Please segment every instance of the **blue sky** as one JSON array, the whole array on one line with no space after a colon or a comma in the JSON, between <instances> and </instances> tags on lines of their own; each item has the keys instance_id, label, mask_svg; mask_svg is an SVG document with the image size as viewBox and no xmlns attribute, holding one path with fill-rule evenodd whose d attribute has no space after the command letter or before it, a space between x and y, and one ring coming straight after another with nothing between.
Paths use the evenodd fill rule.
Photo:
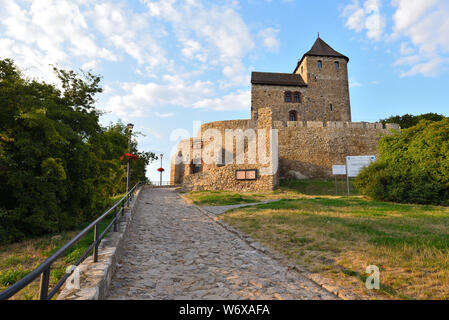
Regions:
<instances>
[{"instance_id":1,"label":"blue sky","mask_svg":"<svg viewBox=\"0 0 449 320\"><path fill-rule=\"evenodd\" d=\"M353 121L375 121L396 114L434 112L449 115L449 104L446 97L449 91L449 1L435 0L283 1L244 0L238 1L165 0L161 1L136 0L132 1L43 0L35 1L0 0L0 57L14 59L27 75L54 82L50 63L65 68L90 70L103 76L104 93L98 97L98 107L108 112L101 120L105 124L119 119L135 124L136 130L146 134L138 138L141 149L164 154L164 167L168 169L170 152L182 135L193 135L193 122L250 118L250 71L292 72L298 59L311 47L319 31L321 37L336 50L349 57L350 90ZM159 161L148 168L148 177L158 179ZM170 180L166 170L164 180Z\"/></svg>"}]
</instances>

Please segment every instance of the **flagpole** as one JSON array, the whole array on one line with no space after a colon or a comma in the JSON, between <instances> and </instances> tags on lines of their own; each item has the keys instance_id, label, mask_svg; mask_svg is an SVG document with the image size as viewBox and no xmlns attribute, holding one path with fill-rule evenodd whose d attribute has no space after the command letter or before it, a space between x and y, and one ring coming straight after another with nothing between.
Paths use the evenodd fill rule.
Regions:
<instances>
[{"instance_id":1,"label":"flagpole","mask_svg":"<svg viewBox=\"0 0 449 320\"><path fill-rule=\"evenodd\" d=\"M127 125L129 137L128 142L128 146L129 154L131 154L131 142L132 130L134 126L134 125L130 123ZM127 183L126 192L130 191L129 190L130 184L130 158L128 155L127 170Z\"/></svg>"}]
</instances>

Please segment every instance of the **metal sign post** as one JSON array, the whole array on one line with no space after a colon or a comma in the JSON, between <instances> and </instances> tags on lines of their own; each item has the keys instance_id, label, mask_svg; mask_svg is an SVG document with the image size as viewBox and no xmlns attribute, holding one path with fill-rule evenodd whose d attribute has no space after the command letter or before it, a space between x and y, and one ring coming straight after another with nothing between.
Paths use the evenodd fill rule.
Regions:
<instances>
[{"instance_id":1,"label":"metal sign post","mask_svg":"<svg viewBox=\"0 0 449 320\"><path fill-rule=\"evenodd\" d=\"M350 196L350 189L349 178L349 174L345 175L347 176L347 188L348 196Z\"/></svg>"},{"instance_id":2,"label":"metal sign post","mask_svg":"<svg viewBox=\"0 0 449 320\"><path fill-rule=\"evenodd\" d=\"M333 165L332 168L332 173L335 177L335 183L336 191L336 195L338 195L337 179L337 175L345 175L346 173L346 166L344 165Z\"/></svg>"}]
</instances>

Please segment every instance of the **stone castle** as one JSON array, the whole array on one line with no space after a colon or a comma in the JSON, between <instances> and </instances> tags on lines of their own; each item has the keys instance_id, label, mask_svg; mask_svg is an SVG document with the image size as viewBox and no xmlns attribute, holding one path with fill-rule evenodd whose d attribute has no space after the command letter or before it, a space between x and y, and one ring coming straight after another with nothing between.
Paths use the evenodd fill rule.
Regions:
<instances>
[{"instance_id":1,"label":"stone castle","mask_svg":"<svg viewBox=\"0 0 449 320\"><path fill-rule=\"evenodd\" d=\"M311 48L298 62L293 73L279 73L253 72L251 80L251 119L241 120L220 121L203 124L196 137L181 141L178 146L178 153L173 156L171 168L171 183L176 184L183 184L185 188L192 190L234 190L239 191L262 190L270 190L278 187L279 179L288 178L304 179L309 178L329 178L332 173L332 165L345 164L345 156L370 155L377 155L377 145L381 136L388 133L392 129L401 129L395 124L387 124L385 128L381 123L351 122L351 108L350 103L347 65L350 59L333 49L319 37ZM264 136L266 141L263 152L254 157L254 146L261 142L257 136L265 131L269 133ZM219 161L203 161L208 156Z\"/></svg>"}]
</instances>

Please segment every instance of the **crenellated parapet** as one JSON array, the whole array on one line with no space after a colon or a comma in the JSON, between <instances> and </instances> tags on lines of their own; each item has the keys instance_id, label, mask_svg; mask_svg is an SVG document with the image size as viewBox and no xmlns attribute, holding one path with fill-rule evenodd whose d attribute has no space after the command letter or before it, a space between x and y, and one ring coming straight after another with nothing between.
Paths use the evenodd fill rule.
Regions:
<instances>
[{"instance_id":1,"label":"crenellated parapet","mask_svg":"<svg viewBox=\"0 0 449 320\"><path fill-rule=\"evenodd\" d=\"M391 123L387 123L385 126L381 123L357 122L330 121L273 121L273 128L277 129L290 128L331 128L340 129L344 128L359 129L373 129L389 131L393 129L396 130L402 130L398 124Z\"/></svg>"}]
</instances>

